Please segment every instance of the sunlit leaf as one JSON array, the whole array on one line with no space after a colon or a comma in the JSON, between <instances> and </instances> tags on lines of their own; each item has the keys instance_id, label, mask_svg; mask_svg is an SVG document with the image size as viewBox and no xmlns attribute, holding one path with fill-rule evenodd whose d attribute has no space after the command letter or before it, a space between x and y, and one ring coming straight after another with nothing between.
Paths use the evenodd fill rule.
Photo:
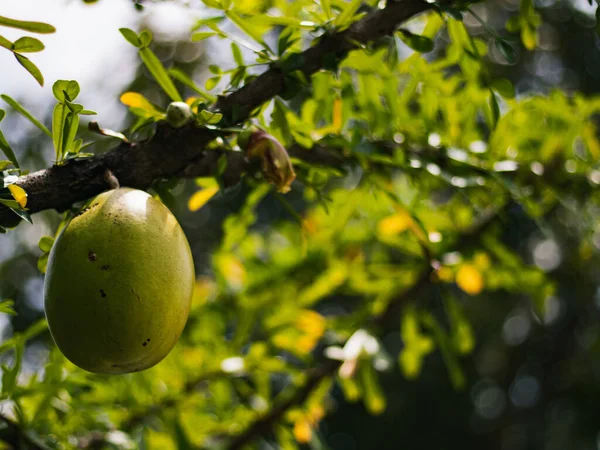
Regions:
<instances>
[{"instance_id":1,"label":"sunlit leaf","mask_svg":"<svg viewBox=\"0 0 600 450\"><path fill-rule=\"evenodd\" d=\"M49 253L54 243L54 237L50 236L43 236L40 240L38 244L39 249L44 252Z\"/></svg>"},{"instance_id":2,"label":"sunlit leaf","mask_svg":"<svg viewBox=\"0 0 600 450\"><path fill-rule=\"evenodd\" d=\"M13 50L17 52L23 53L32 52L37 52L42 51L45 47L43 43L39 40L35 38L29 37L22 37L18 39L13 43Z\"/></svg>"},{"instance_id":3,"label":"sunlit leaf","mask_svg":"<svg viewBox=\"0 0 600 450\"><path fill-rule=\"evenodd\" d=\"M141 48L139 52L142 60L155 79L162 88L173 101L183 101L179 93L170 78L166 70L160 61L152 51L148 48Z\"/></svg>"},{"instance_id":4,"label":"sunlit leaf","mask_svg":"<svg viewBox=\"0 0 600 450\"><path fill-rule=\"evenodd\" d=\"M219 190L218 185L213 187L209 187L196 192L190 198L188 202L188 206L189 210L193 212L197 211L203 207Z\"/></svg>"},{"instance_id":5,"label":"sunlit leaf","mask_svg":"<svg viewBox=\"0 0 600 450\"><path fill-rule=\"evenodd\" d=\"M456 283L463 291L470 295L477 295L483 290L484 284L483 277L477 268L470 264L462 264L459 268L456 275Z\"/></svg>"},{"instance_id":6,"label":"sunlit leaf","mask_svg":"<svg viewBox=\"0 0 600 450\"><path fill-rule=\"evenodd\" d=\"M0 97L18 112L30 121L39 129L47 135L47 136L52 137L52 134L45 125L44 125L37 119L28 111L21 105L16 101L7 95L2 94Z\"/></svg>"},{"instance_id":7,"label":"sunlit leaf","mask_svg":"<svg viewBox=\"0 0 600 450\"><path fill-rule=\"evenodd\" d=\"M352 0L346 4L342 12L336 17L334 21L334 25L338 27L348 25L362 4L362 0Z\"/></svg>"},{"instance_id":8,"label":"sunlit leaf","mask_svg":"<svg viewBox=\"0 0 600 450\"><path fill-rule=\"evenodd\" d=\"M37 66L26 57L15 52L15 56L17 60L34 78L42 87L44 84L44 80L43 76Z\"/></svg>"},{"instance_id":9,"label":"sunlit leaf","mask_svg":"<svg viewBox=\"0 0 600 450\"><path fill-rule=\"evenodd\" d=\"M53 33L57 30L53 26L42 22L24 21L12 19L0 16L0 25L3 26L10 27L32 32L43 34Z\"/></svg>"},{"instance_id":10,"label":"sunlit leaf","mask_svg":"<svg viewBox=\"0 0 600 450\"><path fill-rule=\"evenodd\" d=\"M126 40L133 45L138 48L142 46L142 43L140 39L137 34L133 30L126 28L120 28L119 30Z\"/></svg>"},{"instance_id":11,"label":"sunlit leaf","mask_svg":"<svg viewBox=\"0 0 600 450\"><path fill-rule=\"evenodd\" d=\"M12 163L15 167L19 168L19 164L13 150L12 149L9 144L6 140L2 132L0 130L0 149Z\"/></svg>"},{"instance_id":12,"label":"sunlit leaf","mask_svg":"<svg viewBox=\"0 0 600 450\"><path fill-rule=\"evenodd\" d=\"M27 194L24 189L19 186L15 184L12 184L8 186L8 187L13 197L18 203L21 207L21 208L25 208L27 203Z\"/></svg>"},{"instance_id":13,"label":"sunlit leaf","mask_svg":"<svg viewBox=\"0 0 600 450\"><path fill-rule=\"evenodd\" d=\"M231 10L226 11L226 16L237 26L245 33L257 42L261 44L263 47L268 49L267 45L263 39L261 31L254 26L252 22L243 18L235 12Z\"/></svg>"},{"instance_id":14,"label":"sunlit leaf","mask_svg":"<svg viewBox=\"0 0 600 450\"><path fill-rule=\"evenodd\" d=\"M12 300L4 300L0 302L0 313L2 313L10 315L16 315L16 311L14 309L14 301Z\"/></svg>"}]
</instances>

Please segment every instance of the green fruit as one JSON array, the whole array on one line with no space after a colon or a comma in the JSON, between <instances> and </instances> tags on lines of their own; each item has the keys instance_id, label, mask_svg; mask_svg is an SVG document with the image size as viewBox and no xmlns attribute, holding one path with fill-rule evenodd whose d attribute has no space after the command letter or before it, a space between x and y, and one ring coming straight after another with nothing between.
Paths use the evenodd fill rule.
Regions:
<instances>
[{"instance_id":1,"label":"green fruit","mask_svg":"<svg viewBox=\"0 0 600 450\"><path fill-rule=\"evenodd\" d=\"M171 102L167 108L166 115L167 120L172 126L177 128L181 127L191 120L193 116L191 109L189 105L183 102Z\"/></svg>"},{"instance_id":2,"label":"green fruit","mask_svg":"<svg viewBox=\"0 0 600 450\"><path fill-rule=\"evenodd\" d=\"M192 255L186 237L176 219L165 206L143 191L127 188L122 188L102 193L79 215L73 218L61 232L50 252L44 288L46 316L52 337L65 356L76 365L91 372L116 374L139 371L155 365L167 355L176 343L187 321L195 278Z\"/></svg>"}]
</instances>

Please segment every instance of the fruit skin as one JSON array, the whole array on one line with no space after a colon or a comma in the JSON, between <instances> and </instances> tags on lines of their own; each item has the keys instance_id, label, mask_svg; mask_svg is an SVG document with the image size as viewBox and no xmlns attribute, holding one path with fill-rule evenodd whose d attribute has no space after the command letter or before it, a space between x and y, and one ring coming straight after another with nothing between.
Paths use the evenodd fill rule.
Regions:
<instances>
[{"instance_id":1,"label":"fruit skin","mask_svg":"<svg viewBox=\"0 0 600 450\"><path fill-rule=\"evenodd\" d=\"M44 287L45 312L52 337L65 356L76 365L90 372L112 374L140 371L156 364L166 356L178 340L188 318L195 278L193 260L188 242L177 220L165 206L143 191L127 188L121 188L100 194L79 216L73 218L61 232L50 253Z\"/></svg>"},{"instance_id":2,"label":"fruit skin","mask_svg":"<svg viewBox=\"0 0 600 450\"><path fill-rule=\"evenodd\" d=\"M176 128L180 128L192 119L193 115L192 111L189 105L183 102L172 102L167 106L166 116L167 120L172 126Z\"/></svg>"}]
</instances>

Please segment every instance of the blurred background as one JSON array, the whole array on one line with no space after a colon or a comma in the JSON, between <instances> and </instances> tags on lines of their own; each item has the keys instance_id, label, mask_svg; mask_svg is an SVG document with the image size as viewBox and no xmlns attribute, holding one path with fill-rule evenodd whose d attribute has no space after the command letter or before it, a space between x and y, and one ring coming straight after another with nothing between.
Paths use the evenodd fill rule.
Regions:
<instances>
[{"instance_id":1,"label":"blurred background","mask_svg":"<svg viewBox=\"0 0 600 450\"><path fill-rule=\"evenodd\" d=\"M318 431L328 448L344 450L377 449L600 449L600 419L597 410L600 397L600 275L599 271L600 227L596 227L594 256L584 261L580 256L577 219L563 209L547 219L554 236L551 240L515 205L503 241L522 256L524 260L551 274L558 286L542 317L535 313L526 297L501 293L486 294L485 302L469 302L467 313L476 334L476 349L466 360L467 389L459 392L452 388L439 353L429 357L419 379L407 381L397 368L383 375L382 382L388 395L388 409L380 416L370 416L361 403L349 404L337 390L334 411L322 422ZM215 40L192 43L188 37L194 22L211 14L200 1L148 1L104 0L85 2L78 0L23 0L0 3L0 14L12 18L43 21L54 25L58 31L43 38L46 49L32 58L44 75L47 83L41 89L5 51L0 51L0 93L10 95L48 124L54 102L50 88L55 79L77 79L81 87L80 103L99 113L93 118L103 127L122 131L134 121L118 97L126 91L141 92L156 104L167 106L168 100L141 65L135 49L122 38L118 28L151 29L155 38L153 49L167 67L180 67L201 86L210 77L209 64L233 65L227 42ZM492 44L486 59L490 72L513 81L518 98L557 89L594 95L600 90L600 39L596 36L595 8L585 0L536 0L535 5L543 17L537 50L527 52L520 48L518 62L509 65ZM43 276L37 271L38 241L43 235L53 235L61 216L53 210L34 215L34 225L24 224L0 237L0 298L14 298L18 316L0 315L0 334L3 341L43 316ZM196 213L188 211L187 200L195 188L193 181L181 181L172 193L180 200L171 206L189 238L199 276L212 277L211 255L221 240L223 219L240 209L248 190L242 186L220 195ZM1 126L24 168L34 171L51 165L53 157L52 141L4 104L0 106L8 112ZM494 29L505 35L504 23L520 8L517 0L490 0L474 6L475 12ZM26 351L23 376L40 370L52 344L47 334L31 342ZM258 207L258 226L268 228L272 222L291 219L282 204L269 197ZM403 345L399 331L390 329L381 342L394 355ZM467 14L464 21L473 35L486 39L486 32L479 22ZM448 44L447 33L441 32L428 58L434 59ZM101 137L92 150L99 153L113 147L115 142ZM269 7L269 0L248 1L248 11ZM291 192L289 202L302 209L302 196ZM21 35L18 30L1 30L10 39ZM418 21L412 25L417 32L422 25ZM402 49L406 57L413 52L406 47Z\"/></svg>"}]
</instances>

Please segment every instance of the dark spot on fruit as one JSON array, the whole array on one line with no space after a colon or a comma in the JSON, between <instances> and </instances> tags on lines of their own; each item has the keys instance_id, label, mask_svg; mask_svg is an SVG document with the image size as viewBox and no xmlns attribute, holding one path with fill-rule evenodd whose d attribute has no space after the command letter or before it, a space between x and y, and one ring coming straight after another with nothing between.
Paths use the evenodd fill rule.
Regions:
<instances>
[{"instance_id":1,"label":"dark spot on fruit","mask_svg":"<svg viewBox=\"0 0 600 450\"><path fill-rule=\"evenodd\" d=\"M147 342L145 342L141 345L146 346L147 346Z\"/></svg>"},{"instance_id":2,"label":"dark spot on fruit","mask_svg":"<svg viewBox=\"0 0 600 450\"><path fill-rule=\"evenodd\" d=\"M92 262L96 261L97 259L97 255L92 251L91 250L88 254L88 260Z\"/></svg>"},{"instance_id":3,"label":"dark spot on fruit","mask_svg":"<svg viewBox=\"0 0 600 450\"><path fill-rule=\"evenodd\" d=\"M78 217L84 214L90 210L98 205L98 203L97 203L90 205L90 206L83 209L79 211L79 212L76 217Z\"/></svg>"},{"instance_id":4,"label":"dark spot on fruit","mask_svg":"<svg viewBox=\"0 0 600 450\"><path fill-rule=\"evenodd\" d=\"M151 339L149 337L146 341L146 342L150 342Z\"/></svg>"},{"instance_id":5,"label":"dark spot on fruit","mask_svg":"<svg viewBox=\"0 0 600 450\"><path fill-rule=\"evenodd\" d=\"M113 363L112 367L118 367L118 365L114 364Z\"/></svg>"},{"instance_id":6,"label":"dark spot on fruit","mask_svg":"<svg viewBox=\"0 0 600 450\"><path fill-rule=\"evenodd\" d=\"M101 268L101 270L108 270L112 267L109 265L103 265Z\"/></svg>"},{"instance_id":7,"label":"dark spot on fruit","mask_svg":"<svg viewBox=\"0 0 600 450\"><path fill-rule=\"evenodd\" d=\"M101 297L105 298L107 295L104 290L101 289L100 292Z\"/></svg>"}]
</instances>

